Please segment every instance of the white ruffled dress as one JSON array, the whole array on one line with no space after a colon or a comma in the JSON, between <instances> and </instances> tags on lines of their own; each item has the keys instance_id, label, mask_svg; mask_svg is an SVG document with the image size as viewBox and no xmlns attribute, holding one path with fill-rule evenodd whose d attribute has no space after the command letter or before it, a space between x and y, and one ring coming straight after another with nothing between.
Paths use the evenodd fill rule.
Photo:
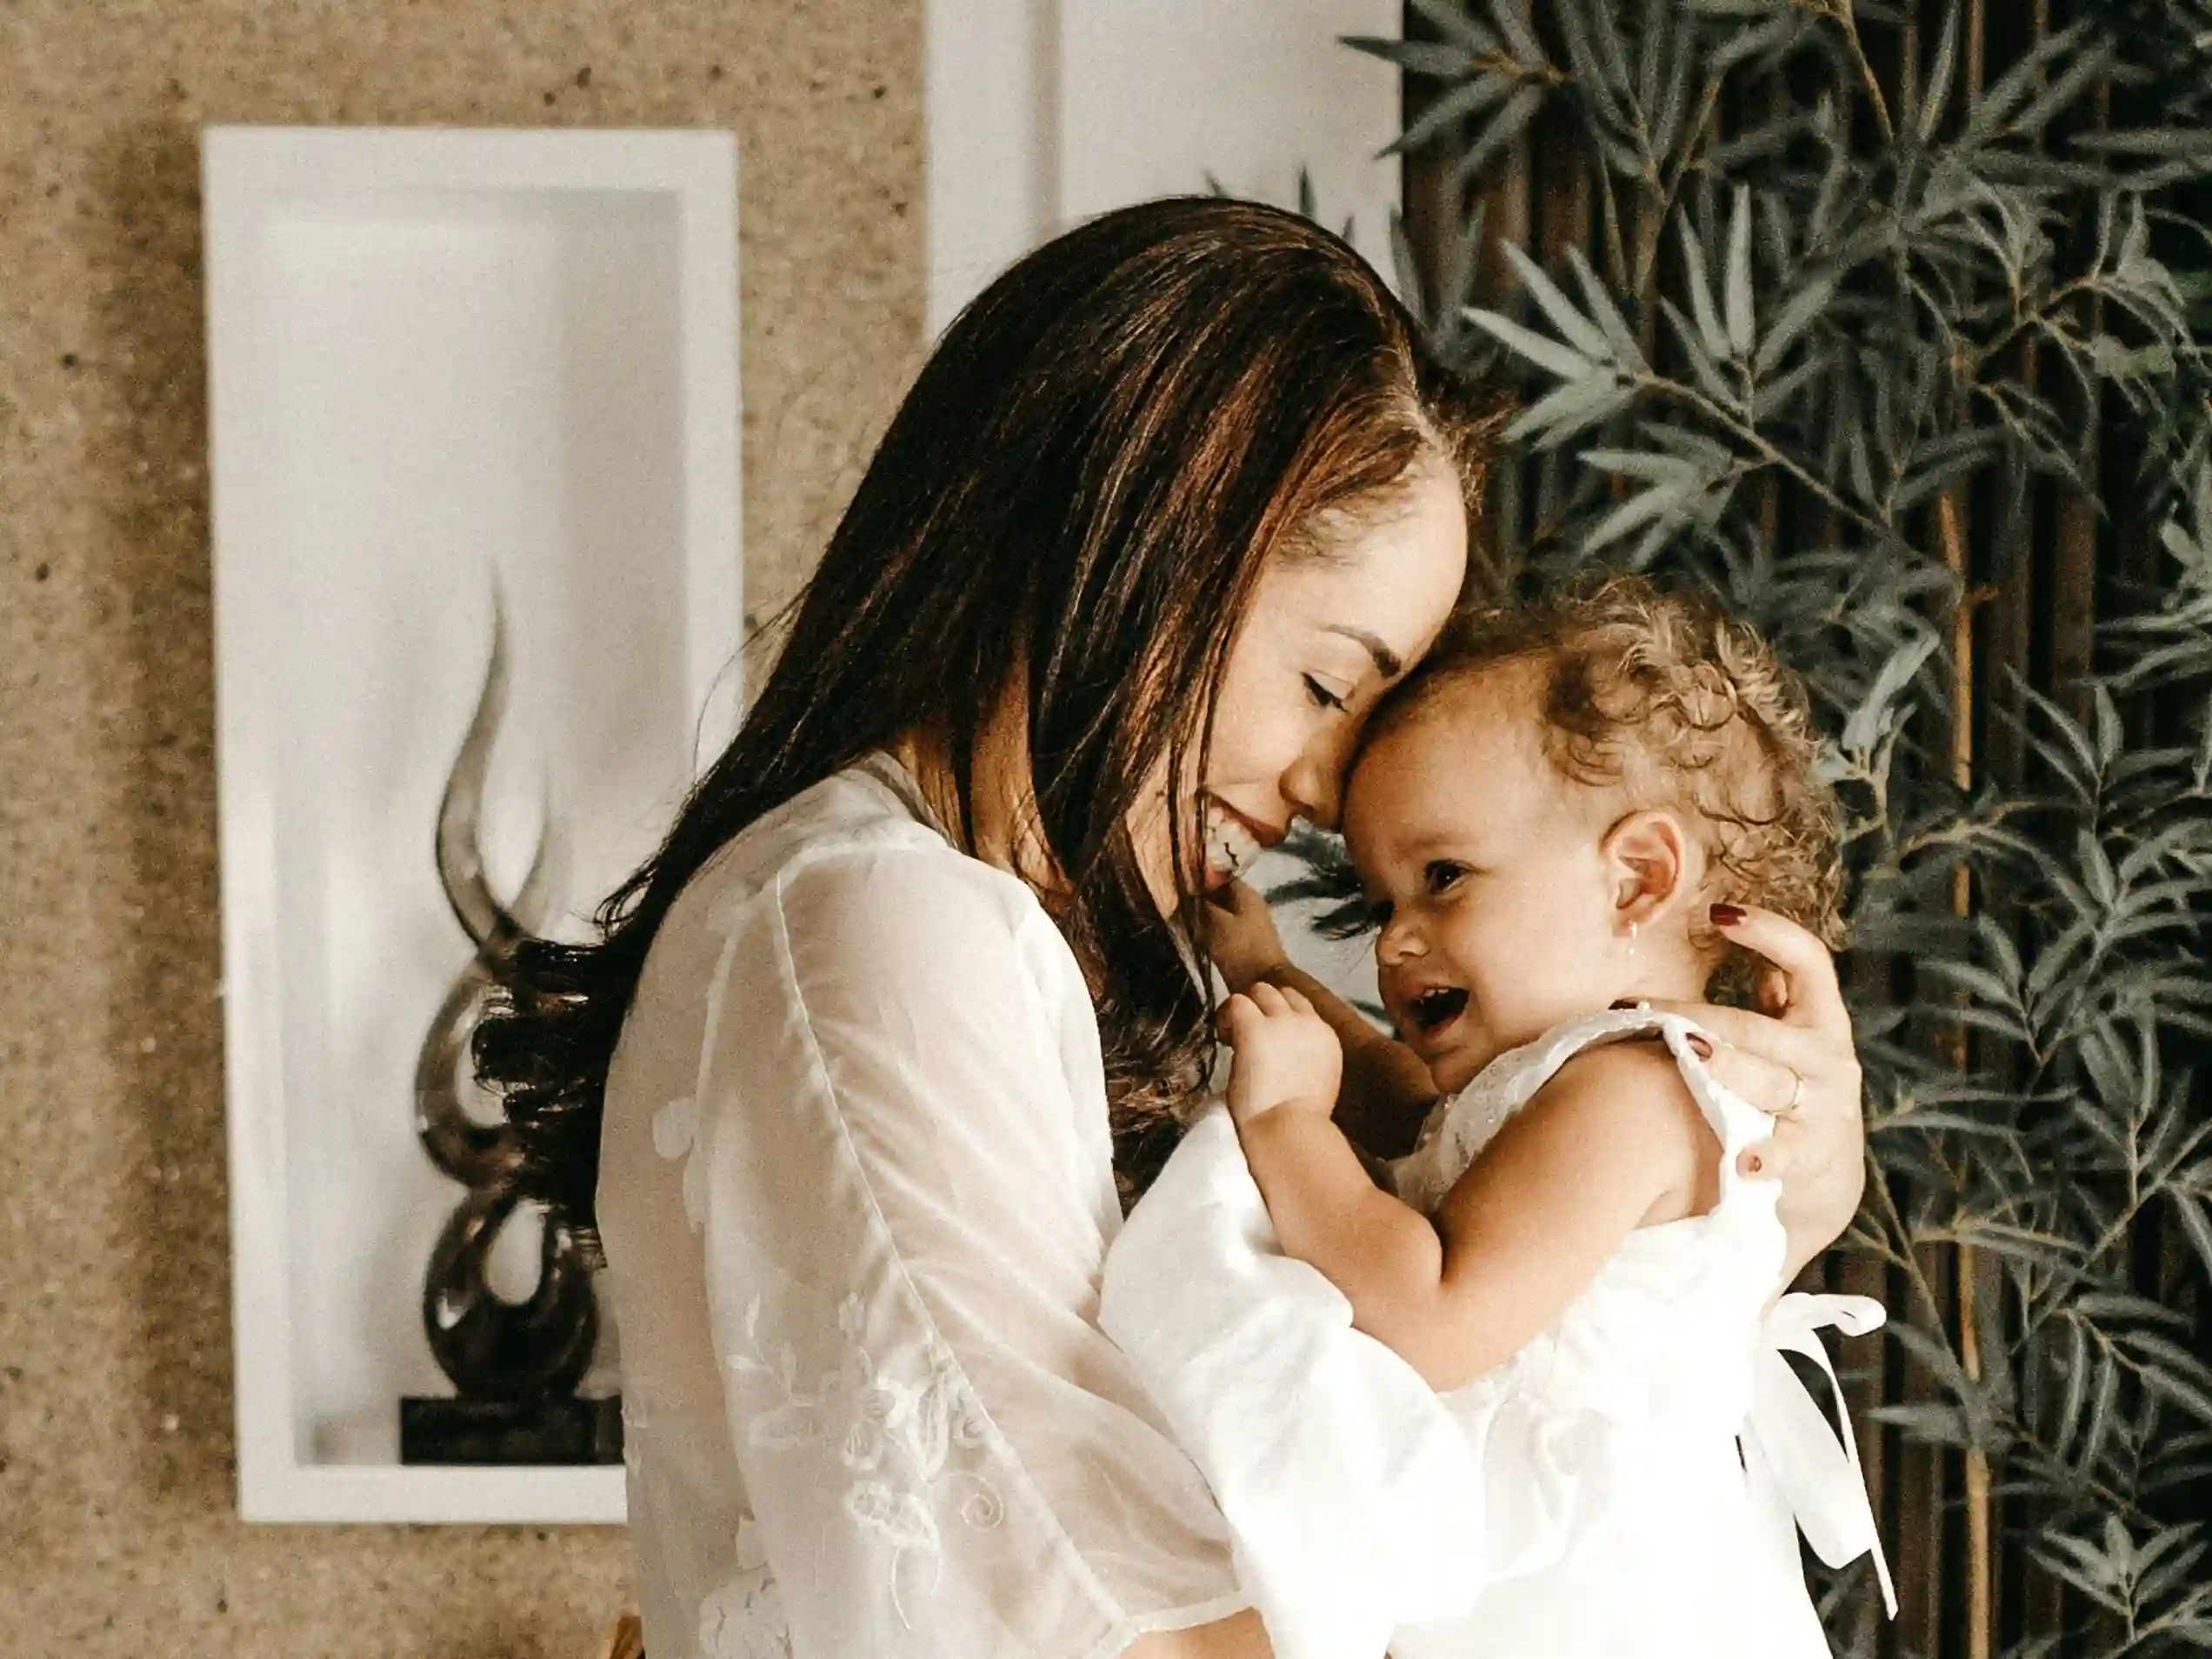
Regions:
<instances>
[{"instance_id":1,"label":"white ruffled dress","mask_svg":"<svg viewBox=\"0 0 2212 1659\"><path fill-rule=\"evenodd\" d=\"M1277 1659L1612 1659L1696 1655L1702 1659L1808 1659L1829 1653L1804 1583L1796 1537L1800 1526L1824 1559L1839 1565L1870 1550L1889 1588L1847 1419L1842 1442L1781 1355L1789 1348L1830 1371L1818 1329L1873 1329L1883 1310L1863 1298L1775 1295L1786 1256L1774 1183L1738 1176L1736 1156L1770 1132L1767 1118L1718 1083L1689 1045L1689 1022L1635 1009L1579 1018L1500 1058L1432 1113L1415 1151L1389 1169L1399 1196L1430 1213L1502 1123L1578 1051L1631 1035L1662 1033L1722 1146L1718 1203L1707 1214L1635 1232L1555 1324L1496 1370L1440 1396L1396 1355L1351 1327L1349 1303L1318 1271L1282 1254L1225 1110L1212 1107L1197 1121L1108 1255L1100 1316L1212 1485L1228 1521L1239 1581L1264 1616Z\"/></svg>"}]
</instances>

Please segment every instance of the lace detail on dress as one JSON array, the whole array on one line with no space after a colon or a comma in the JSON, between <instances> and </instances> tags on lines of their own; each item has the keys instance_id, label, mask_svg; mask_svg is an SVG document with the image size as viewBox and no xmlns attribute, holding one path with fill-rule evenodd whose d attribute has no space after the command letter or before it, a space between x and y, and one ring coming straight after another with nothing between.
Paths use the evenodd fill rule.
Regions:
<instances>
[{"instance_id":1,"label":"lace detail on dress","mask_svg":"<svg viewBox=\"0 0 2212 1659\"><path fill-rule=\"evenodd\" d=\"M976 1531L995 1529L1004 1517L1004 1503L993 1483L971 1469L950 1466L952 1453L993 1448L994 1432L949 1350L934 1340L906 1345L885 1369L860 1342L865 1316L859 1296L847 1295L837 1317L844 1345L840 1364L809 1392L798 1387L796 1352L786 1343L771 1359L757 1339L761 1298L749 1303L744 1326L750 1351L726 1358L730 1370L776 1391L776 1402L752 1419L745 1433L749 1444L772 1450L817 1446L833 1450L849 1475L843 1506L852 1521L890 1547L892 1598L900 1616L900 1567L909 1554L936 1561L943 1549L936 1506L939 1498L958 1496L957 1518Z\"/></svg>"}]
</instances>

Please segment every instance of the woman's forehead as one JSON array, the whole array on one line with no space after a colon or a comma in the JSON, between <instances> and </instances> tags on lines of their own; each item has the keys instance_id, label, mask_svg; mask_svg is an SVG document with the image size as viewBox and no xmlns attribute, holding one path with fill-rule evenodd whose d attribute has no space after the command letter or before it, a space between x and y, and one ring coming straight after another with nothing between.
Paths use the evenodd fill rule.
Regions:
<instances>
[{"instance_id":1,"label":"woman's forehead","mask_svg":"<svg viewBox=\"0 0 2212 1659\"><path fill-rule=\"evenodd\" d=\"M1403 667L1423 653L1443 625L1458 597L1467 566L1464 507L1448 475L1437 468L1393 496L1388 505L1333 530L1326 540L1326 556L1279 559L1271 567L1263 601L1281 604L1285 620L1380 645Z\"/></svg>"}]
</instances>

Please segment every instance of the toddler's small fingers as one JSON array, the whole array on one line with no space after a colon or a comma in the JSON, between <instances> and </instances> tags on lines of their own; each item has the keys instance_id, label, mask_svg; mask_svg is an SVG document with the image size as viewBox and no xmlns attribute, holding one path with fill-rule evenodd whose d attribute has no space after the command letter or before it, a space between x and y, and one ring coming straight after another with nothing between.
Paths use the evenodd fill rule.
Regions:
<instances>
[{"instance_id":1,"label":"toddler's small fingers","mask_svg":"<svg viewBox=\"0 0 2212 1659\"><path fill-rule=\"evenodd\" d=\"M1283 991L1272 983L1263 981L1255 983L1248 994L1260 1012L1269 1016L1278 1015L1286 1011Z\"/></svg>"},{"instance_id":2,"label":"toddler's small fingers","mask_svg":"<svg viewBox=\"0 0 2212 1659\"><path fill-rule=\"evenodd\" d=\"M1313 1016L1315 1011L1312 1003L1303 992L1295 987L1283 987L1279 992L1289 1009L1302 1015Z\"/></svg>"}]
</instances>

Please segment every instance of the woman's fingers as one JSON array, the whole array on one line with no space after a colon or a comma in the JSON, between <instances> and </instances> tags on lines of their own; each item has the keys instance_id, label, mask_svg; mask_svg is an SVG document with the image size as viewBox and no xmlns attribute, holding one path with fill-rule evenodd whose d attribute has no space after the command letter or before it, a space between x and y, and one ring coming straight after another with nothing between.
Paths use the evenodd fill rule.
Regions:
<instances>
[{"instance_id":1,"label":"woman's fingers","mask_svg":"<svg viewBox=\"0 0 2212 1659\"><path fill-rule=\"evenodd\" d=\"M1824 1032L1807 1029L1749 1009L1703 1003L1654 1000L1648 1004L1654 1011L1677 1015L1704 1029L1718 1043L1726 1045L1716 1057L1716 1066L1728 1062L1729 1047L1742 1050L1773 1069L1773 1076L1793 1072L1809 1076L1836 1064L1839 1051L1848 1057L1848 1025L1843 1045ZM1755 1087L1736 1090L1746 1099L1769 1110L1782 1110L1790 1087L1785 1074L1778 1094L1758 1092L1759 1079L1769 1072L1745 1070L1734 1074L1747 1078ZM1722 1079L1735 1087L1734 1076L1723 1072Z\"/></svg>"},{"instance_id":2,"label":"woman's fingers","mask_svg":"<svg viewBox=\"0 0 2212 1659\"><path fill-rule=\"evenodd\" d=\"M1802 1075L1790 1067L1743 1048L1722 1043L1708 1063L1708 1069L1722 1086L1760 1109L1772 1115L1793 1111L1792 1094L1799 1095L1798 1107L1802 1107L1798 1079Z\"/></svg>"},{"instance_id":3,"label":"woman's fingers","mask_svg":"<svg viewBox=\"0 0 2212 1659\"><path fill-rule=\"evenodd\" d=\"M1795 1025L1811 1026L1849 1039L1850 1027L1830 952L1819 938L1805 928L1774 912L1749 906L1712 906L1712 920L1726 938L1759 955L1782 970L1785 979L1783 1018Z\"/></svg>"}]
</instances>

